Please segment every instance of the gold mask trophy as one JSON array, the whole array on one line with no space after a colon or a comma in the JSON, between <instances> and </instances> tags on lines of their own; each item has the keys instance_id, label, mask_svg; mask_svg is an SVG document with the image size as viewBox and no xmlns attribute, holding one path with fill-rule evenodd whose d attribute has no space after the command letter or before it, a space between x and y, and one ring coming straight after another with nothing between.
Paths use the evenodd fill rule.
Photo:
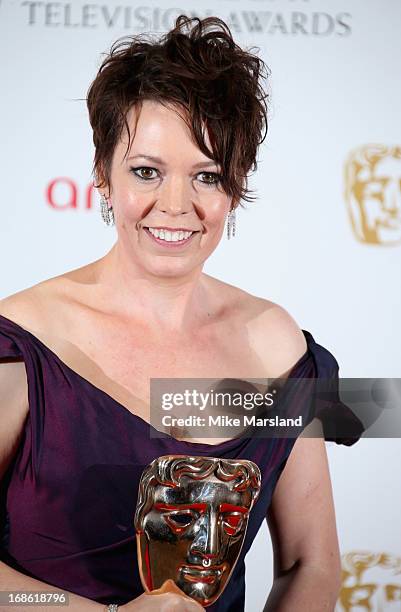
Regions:
<instances>
[{"instance_id":1,"label":"gold mask trophy","mask_svg":"<svg viewBox=\"0 0 401 612\"><path fill-rule=\"evenodd\" d=\"M211 605L220 597L230 578L240 553L244 541L250 512L260 492L261 478L259 467L253 461L182 455L164 455L153 460L142 473L134 522L136 531L139 571L143 587L147 593L156 594L171 591L179 592L197 601L204 607Z\"/></svg>"}]
</instances>

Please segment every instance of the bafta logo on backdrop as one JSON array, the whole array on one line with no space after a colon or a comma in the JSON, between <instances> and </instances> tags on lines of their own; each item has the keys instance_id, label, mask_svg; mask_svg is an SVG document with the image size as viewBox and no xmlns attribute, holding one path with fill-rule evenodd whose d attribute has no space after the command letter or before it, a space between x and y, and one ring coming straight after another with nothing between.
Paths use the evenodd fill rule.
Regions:
<instances>
[{"instance_id":1,"label":"bafta logo on backdrop","mask_svg":"<svg viewBox=\"0 0 401 612\"><path fill-rule=\"evenodd\" d=\"M401 558L390 554L365 551L352 551L342 555L342 586L335 610L337 612L358 612L364 610L369 610L373 612L387 612L401 610Z\"/></svg>"},{"instance_id":2,"label":"bafta logo on backdrop","mask_svg":"<svg viewBox=\"0 0 401 612\"><path fill-rule=\"evenodd\" d=\"M356 238L361 242L368 244L384 246L392 246L401 244L401 147L376 144L369 144L353 149L345 163L345 197L352 229Z\"/></svg>"}]
</instances>

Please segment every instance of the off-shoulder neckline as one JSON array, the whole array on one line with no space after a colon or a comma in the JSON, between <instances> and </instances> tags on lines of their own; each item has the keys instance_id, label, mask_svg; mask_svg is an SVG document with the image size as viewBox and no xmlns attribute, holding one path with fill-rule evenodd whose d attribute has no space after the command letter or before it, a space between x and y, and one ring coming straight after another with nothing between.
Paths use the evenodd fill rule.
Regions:
<instances>
[{"instance_id":1,"label":"off-shoulder neckline","mask_svg":"<svg viewBox=\"0 0 401 612\"><path fill-rule=\"evenodd\" d=\"M72 375L90 387L95 392L109 400L121 410L126 413L128 417L133 417L148 433L152 430L163 436L158 436L153 439L162 439L179 446L184 446L201 451L209 451L215 449L224 449L234 447L247 439L244 437L237 437L225 440L217 444L212 444L179 440L167 433L161 432L140 416L130 410L123 404L108 393L93 383L71 367L66 363L49 347L41 340L31 332L14 321L0 314L0 323L2 319L8 324L15 327L21 332L26 335L34 342L35 342L57 362L61 368L65 369ZM307 330L301 329L304 335L307 346L306 350L303 354L292 367L287 378L294 377L294 373L312 356L310 346L314 341L312 334Z\"/></svg>"}]
</instances>

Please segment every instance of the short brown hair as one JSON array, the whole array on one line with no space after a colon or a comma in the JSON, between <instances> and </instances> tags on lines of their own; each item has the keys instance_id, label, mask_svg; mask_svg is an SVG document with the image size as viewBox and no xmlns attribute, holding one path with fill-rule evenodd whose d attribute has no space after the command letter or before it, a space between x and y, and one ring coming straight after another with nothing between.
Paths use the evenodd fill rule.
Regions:
<instances>
[{"instance_id":1,"label":"short brown hair","mask_svg":"<svg viewBox=\"0 0 401 612\"><path fill-rule=\"evenodd\" d=\"M115 148L125 124L129 139L126 156L130 150L131 137L126 115L132 107L141 105L144 100L155 100L167 106L173 104L185 109L185 119L200 150L220 165L222 173L221 185L223 189L235 202L255 200L248 188L248 173L257 169L256 157L258 148L265 138L268 129L266 100L269 96L261 85L261 79L270 76L270 70L263 61L249 50L243 50L234 41L230 30L225 22L216 17L199 18L181 15L176 19L175 27L156 41L144 34L118 39L102 63L94 80L88 89L87 103L95 148L93 172L100 181L96 188L110 187L110 169ZM203 126L207 127L212 151L207 147L203 135Z\"/></svg>"}]
</instances>

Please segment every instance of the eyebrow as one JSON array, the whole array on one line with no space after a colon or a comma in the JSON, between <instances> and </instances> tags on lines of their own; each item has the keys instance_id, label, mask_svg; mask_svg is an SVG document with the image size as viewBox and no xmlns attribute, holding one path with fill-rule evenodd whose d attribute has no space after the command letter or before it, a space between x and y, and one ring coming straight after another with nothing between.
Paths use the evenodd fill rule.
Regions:
<instances>
[{"instance_id":1,"label":"eyebrow","mask_svg":"<svg viewBox=\"0 0 401 612\"><path fill-rule=\"evenodd\" d=\"M128 158L128 161L133 160L138 158L145 159L152 162L157 163L161 165L165 165L165 162L160 158L159 157L142 154L141 155L140 153L135 155ZM218 163L217 162L212 160L208 161L204 160L206 161L198 162L191 167L196 168L214 166L218 165Z\"/></svg>"},{"instance_id":2,"label":"eyebrow","mask_svg":"<svg viewBox=\"0 0 401 612\"><path fill-rule=\"evenodd\" d=\"M197 510L204 513L207 509L208 504L204 502L202 503L183 504L177 503L170 504L162 502L154 502L154 508L158 510L176 510L193 509ZM228 503L221 503L219 507L220 512L239 512L243 514L247 514L250 510L248 508Z\"/></svg>"},{"instance_id":3,"label":"eyebrow","mask_svg":"<svg viewBox=\"0 0 401 612\"><path fill-rule=\"evenodd\" d=\"M160 502L154 504L154 508L158 510L175 510L194 509L203 512L207 510L207 504L203 502L203 503L182 504L176 503L171 504Z\"/></svg>"}]
</instances>

